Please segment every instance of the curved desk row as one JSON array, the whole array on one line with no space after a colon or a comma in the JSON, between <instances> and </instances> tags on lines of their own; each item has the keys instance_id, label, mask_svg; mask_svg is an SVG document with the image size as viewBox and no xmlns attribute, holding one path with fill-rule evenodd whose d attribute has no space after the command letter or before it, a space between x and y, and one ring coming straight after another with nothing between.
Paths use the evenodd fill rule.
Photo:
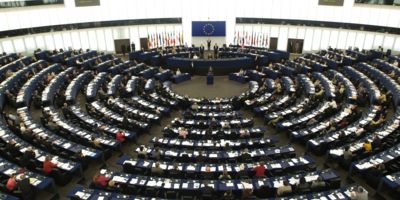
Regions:
<instances>
[{"instance_id":1,"label":"curved desk row","mask_svg":"<svg viewBox=\"0 0 400 200\"><path fill-rule=\"evenodd\" d=\"M207 60L203 59L197 59L181 58L173 57L168 59L167 58L166 67L170 69L175 70L179 68L181 72L185 72L192 73L198 75L207 75L210 65L213 69L213 73L216 75L226 75L230 73L239 71L241 69L248 69L254 66L254 59L247 57L236 58L222 59Z\"/></svg>"}]
</instances>

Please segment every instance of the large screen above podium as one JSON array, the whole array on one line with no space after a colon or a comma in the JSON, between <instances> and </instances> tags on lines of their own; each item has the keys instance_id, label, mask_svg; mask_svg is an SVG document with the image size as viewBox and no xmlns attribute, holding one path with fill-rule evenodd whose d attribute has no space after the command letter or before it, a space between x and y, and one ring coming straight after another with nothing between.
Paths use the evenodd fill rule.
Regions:
<instances>
[{"instance_id":1,"label":"large screen above podium","mask_svg":"<svg viewBox=\"0 0 400 200\"><path fill-rule=\"evenodd\" d=\"M64 0L0 0L0 8L7 8L24 7L33 6L50 5L55 5L59 4L63 5L64 4Z\"/></svg>"},{"instance_id":2,"label":"large screen above podium","mask_svg":"<svg viewBox=\"0 0 400 200\"><path fill-rule=\"evenodd\" d=\"M192 36L199 37L209 37L222 36L226 36L226 25L225 21L192 21Z\"/></svg>"}]
</instances>

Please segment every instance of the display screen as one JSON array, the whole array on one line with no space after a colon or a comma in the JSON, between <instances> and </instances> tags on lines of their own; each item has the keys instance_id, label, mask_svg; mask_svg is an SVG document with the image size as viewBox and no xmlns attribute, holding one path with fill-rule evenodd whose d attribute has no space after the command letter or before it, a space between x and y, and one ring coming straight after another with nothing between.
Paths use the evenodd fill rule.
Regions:
<instances>
[{"instance_id":1,"label":"display screen","mask_svg":"<svg viewBox=\"0 0 400 200\"><path fill-rule=\"evenodd\" d=\"M25 7L34 6L47 5L62 5L64 4L64 0L0 0L0 8L6 8Z\"/></svg>"},{"instance_id":2,"label":"display screen","mask_svg":"<svg viewBox=\"0 0 400 200\"><path fill-rule=\"evenodd\" d=\"M355 0L355 3L358 4L363 4L380 5L391 5L400 6L400 0Z\"/></svg>"},{"instance_id":3,"label":"display screen","mask_svg":"<svg viewBox=\"0 0 400 200\"><path fill-rule=\"evenodd\" d=\"M91 6L99 6L100 4L100 0L75 0L75 3L76 7Z\"/></svg>"},{"instance_id":4,"label":"display screen","mask_svg":"<svg viewBox=\"0 0 400 200\"><path fill-rule=\"evenodd\" d=\"M226 36L226 25L225 21L192 21L192 36L202 36L206 37L209 36Z\"/></svg>"},{"instance_id":5,"label":"display screen","mask_svg":"<svg viewBox=\"0 0 400 200\"><path fill-rule=\"evenodd\" d=\"M323 5L338 6L343 6L344 0L319 0L319 5Z\"/></svg>"}]
</instances>

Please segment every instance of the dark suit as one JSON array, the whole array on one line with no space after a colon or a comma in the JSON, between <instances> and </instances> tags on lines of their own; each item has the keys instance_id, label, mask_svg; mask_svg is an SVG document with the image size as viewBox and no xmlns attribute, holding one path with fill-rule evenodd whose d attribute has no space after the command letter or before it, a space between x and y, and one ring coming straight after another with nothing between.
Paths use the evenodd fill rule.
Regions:
<instances>
[{"instance_id":1,"label":"dark suit","mask_svg":"<svg viewBox=\"0 0 400 200\"><path fill-rule=\"evenodd\" d=\"M135 43L132 43L131 46L132 53L133 52L135 51Z\"/></svg>"},{"instance_id":2,"label":"dark suit","mask_svg":"<svg viewBox=\"0 0 400 200\"><path fill-rule=\"evenodd\" d=\"M207 40L207 43L208 51L210 51L211 45L211 40Z\"/></svg>"},{"instance_id":3,"label":"dark suit","mask_svg":"<svg viewBox=\"0 0 400 200\"><path fill-rule=\"evenodd\" d=\"M218 49L219 49L217 45L214 45L214 58L217 58L218 53Z\"/></svg>"},{"instance_id":4,"label":"dark suit","mask_svg":"<svg viewBox=\"0 0 400 200\"><path fill-rule=\"evenodd\" d=\"M209 186L204 186L206 187L202 188L202 195L203 199L212 199L212 198L214 195L214 190L213 188Z\"/></svg>"},{"instance_id":5,"label":"dark suit","mask_svg":"<svg viewBox=\"0 0 400 200\"><path fill-rule=\"evenodd\" d=\"M200 46L200 57L203 58L204 58L204 49L205 51L204 46Z\"/></svg>"},{"instance_id":6,"label":"dark suit","mask_svg":"<svg viewBox=\"0 0 400 200\"><path fill-rule=\"evenodd\" d=\"M32 187L29 182L29 178L25 178L21 180L18 183L19 190L22 192L22 198L25 199L34 199L34 192L32 188Z\"/></svg>"}]
</instances>

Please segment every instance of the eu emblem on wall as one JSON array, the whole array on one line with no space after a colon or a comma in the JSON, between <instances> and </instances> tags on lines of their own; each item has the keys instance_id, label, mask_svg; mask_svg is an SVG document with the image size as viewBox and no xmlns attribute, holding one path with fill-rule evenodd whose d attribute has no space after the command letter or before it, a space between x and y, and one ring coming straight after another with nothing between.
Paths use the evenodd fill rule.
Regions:
<instances>
[{"instance_id":1,"label":"eu emblem on wall","mask_svg":"<svg viewBox=\"0 0 400 200\"><path fill-rule=\"evenodd\" d=\"M192 21L192 36L226 36L225 25L225 21Z\"/></svg>"},{"instance_id":2,"label":"eu emblem on wall","mask_svg":"<svg viewBox=\"0 0 400 200\"><path fill-rule=\"evenodd\" d=\"M212 25L214 24L208 23L203 26L203 30L204 34L209 36L213 35L214 31L215 31L215 27Z\"/></svg>"}]
</instances>

